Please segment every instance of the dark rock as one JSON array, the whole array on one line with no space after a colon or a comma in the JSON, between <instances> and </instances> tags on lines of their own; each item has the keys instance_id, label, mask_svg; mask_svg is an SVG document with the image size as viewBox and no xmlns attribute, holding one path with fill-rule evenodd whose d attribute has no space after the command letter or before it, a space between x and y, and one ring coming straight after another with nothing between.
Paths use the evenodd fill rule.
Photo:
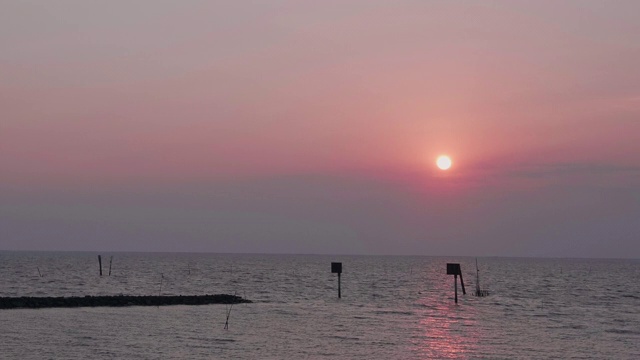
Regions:
<instances>
[{"instance_id":1,"label":"dark rock","mask_svg":"<svg viewBox=\"0 0 640 360\"><path fill-rule=\"evenodd\" d=\"M0 309L29 308L48 308L71 307L98 307L145 306L180 305L234 304L252 302L236 295L218 294L216 295L170 296L126 296L122 295L112 296L97 296L71 297L0 297Z\"/></svg>"}]
</instances>

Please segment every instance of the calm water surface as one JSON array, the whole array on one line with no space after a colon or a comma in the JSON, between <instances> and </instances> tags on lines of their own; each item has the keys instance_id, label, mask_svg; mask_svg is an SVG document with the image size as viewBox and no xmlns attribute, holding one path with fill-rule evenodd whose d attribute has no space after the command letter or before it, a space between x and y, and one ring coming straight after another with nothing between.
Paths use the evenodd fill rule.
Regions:
<instances>
[{"instance_id":1,"label":"calm water surface","mask_svg":"<svg viewBox=\"0 0 640 360\"><path fill-rule=\"evenodd\" d=\"M195 294L235 293L255 302L232 306L228 331L223 329L228 305L106 308L0 310L0 359L170 358L197 359L526 359L640 359L640 260L527 259L479 258L481 282L491 293L490 297L478 298L471 295L475 285L475 263L473 258L346 256L182 254L103 254L104 277L98 276L97 253L30 253L0 252L0 296L47 296ZM453 277L445 275L446 262L461 262L467 293L455 306L453 299ZM330 273L330 261L343 261L342 299L337 299L337 277ZM111 276L107 276L110 255L114 256Z\"/></svg>"}]
</instances>

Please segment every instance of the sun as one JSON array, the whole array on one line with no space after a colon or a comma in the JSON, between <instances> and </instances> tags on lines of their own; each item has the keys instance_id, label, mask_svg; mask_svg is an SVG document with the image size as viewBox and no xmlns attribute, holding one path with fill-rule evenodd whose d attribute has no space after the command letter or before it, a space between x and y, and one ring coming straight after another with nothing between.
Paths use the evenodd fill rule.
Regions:
<instances>
[{"instance_id":1,"label":"sun","mask_svg":"<svg viewBox=\"0 0 640 360\"><path fill-rule=\"evenodd\" d=\"M437 158L436 163L437 167L442 170L447 170L451 167L452 163L451 159L449 156L445 155L442 155Z\"/></svg>"}]
</instances>

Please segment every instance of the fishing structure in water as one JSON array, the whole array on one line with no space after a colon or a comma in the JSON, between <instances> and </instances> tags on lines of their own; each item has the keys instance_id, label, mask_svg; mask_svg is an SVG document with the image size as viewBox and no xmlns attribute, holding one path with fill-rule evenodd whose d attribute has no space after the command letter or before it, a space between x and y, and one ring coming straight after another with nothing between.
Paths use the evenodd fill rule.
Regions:
<instances>
[{"instance_id":1,"label":"fishing structure in water","mask_svg":"<svg viewBox=\"0 0 640 360\"><path fill-rule=\"evenodd\" d=\"M488 290L482 290L480 286L479 273L478 263L476 257L476 285L475 296L482 297L490 295Z\"/></svg>"}]
</instances>

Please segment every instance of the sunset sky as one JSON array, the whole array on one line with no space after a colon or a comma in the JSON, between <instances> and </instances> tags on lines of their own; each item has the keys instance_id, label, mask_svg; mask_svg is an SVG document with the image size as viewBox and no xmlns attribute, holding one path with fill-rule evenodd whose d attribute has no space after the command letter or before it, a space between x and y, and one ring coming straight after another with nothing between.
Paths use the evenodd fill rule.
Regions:
<instances>
[{"instance_id":1,"label":"sunset sky","mask_svg":"<svg viewBox=\"0 0 640 360\"><path fill-rule=\"evenodd\" d=\"M5 1L0 4L0 250L152 251L422 255L590 257L640 257L640 1L120 1ZM440 154L450 155L454 165L444 172L435 165Z\"/></svg>"}]
</instances>

